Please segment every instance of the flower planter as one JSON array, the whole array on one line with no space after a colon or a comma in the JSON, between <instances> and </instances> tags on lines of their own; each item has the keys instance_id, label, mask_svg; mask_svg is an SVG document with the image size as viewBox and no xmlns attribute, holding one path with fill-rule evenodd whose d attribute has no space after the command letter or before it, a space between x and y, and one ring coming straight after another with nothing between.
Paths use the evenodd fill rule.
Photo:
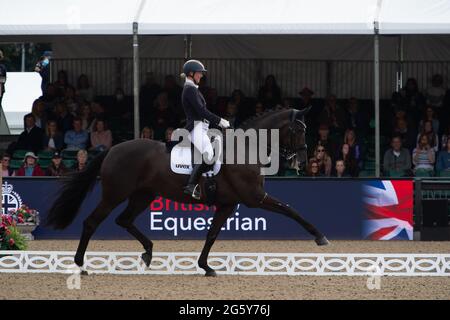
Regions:
<instances>
[{"instance_id":1,"label":"flower planter","mask_svg":"<svg viewBox=\"0 0 450 320\"><path fill-rule=\"evenodd\" d=\"M20 232L26 239L27 240L34 240L34 235L33 237L32 233L36 228L39 225L35 223L24 223L22 224L17 224L16 226Z\"/></svg>"}]
</instances>

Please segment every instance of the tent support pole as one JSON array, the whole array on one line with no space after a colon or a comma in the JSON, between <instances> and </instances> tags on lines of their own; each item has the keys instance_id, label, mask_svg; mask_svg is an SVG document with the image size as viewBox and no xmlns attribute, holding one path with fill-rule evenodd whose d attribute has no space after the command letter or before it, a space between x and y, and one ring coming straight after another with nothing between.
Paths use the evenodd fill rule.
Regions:
<instances>
[{"instance_id":1,"label":"tent support pole","mask_svg":"<svg viewBox=\"0 0 450 320\"><path fill-rule=\"evenodd\" d=\"M138 31L138 23L134 21L133 26L133 86L134 108L134 139L139 138L140 132L140 128L139 105L139 54Z\"/></svg>"},{"instance_id":2,"label":"tent support pole","mask_svg":"<svg viewBox=\"0 0 450 320\"><path fill-rule=\"evenodd\" d=\"M400 91L402 87L403 79L402 80L403 72L403 49L404 39L402 35L398 35L397 54L397 71L396 88L396 92L400 92Z\"/></svg>"},{"instance_id":3,"label":"tent support pole","mask_svg":"<svg viewBox=\"0 0 450 320\"><path fill-rule=\"evenodd\" d=\"M379 58L379 33L378 22L375 22L374 27L375 32L374 37L374 86L375 120L375 175L378 179L380 176L380 130L380 86L379 79L380 81Z\"/></svg>"}]
</instances>

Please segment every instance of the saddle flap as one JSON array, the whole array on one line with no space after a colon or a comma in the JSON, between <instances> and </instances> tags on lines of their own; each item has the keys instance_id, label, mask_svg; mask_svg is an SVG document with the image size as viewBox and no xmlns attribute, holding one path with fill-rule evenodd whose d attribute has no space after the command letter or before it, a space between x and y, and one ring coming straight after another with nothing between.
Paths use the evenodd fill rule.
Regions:
<instances>
[{"instance_id":1,"label":"saddle flap","mask_svg":"<svg viewBox=\"0 0 450 320\"><path fill-rule=\"evenodd\" d=\"M171 169L174 173L181 174L189 175L192 171L192 160L193 158L192 151L196 152L200 157L199 151L194 148L183 146L177 143L172 149L170 153L170 163ZM213 146L217 144L218 145L214 149L219 151L218 160L214 163L213 170L209 172L204 173L203 175L211 174L216 175L220 170L221 164L220 157L222 150L222 142L220 137L216 137L213 142Z\"/></svg>"}]
</instances>

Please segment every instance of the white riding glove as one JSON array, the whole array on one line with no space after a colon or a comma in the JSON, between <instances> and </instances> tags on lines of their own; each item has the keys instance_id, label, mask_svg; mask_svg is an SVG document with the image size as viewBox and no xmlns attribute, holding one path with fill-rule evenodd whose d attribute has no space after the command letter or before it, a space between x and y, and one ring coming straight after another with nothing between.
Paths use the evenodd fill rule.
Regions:
<instances>
[{"instance_id":1,"label":"white riding glove","mask_svg":"<svg viewBox=\"0 0 450 320\"><path fill-rule=\"evenodd\" d=\"M222 128L227 129L225 128L230 128L230 124L228 120L222 118L219 123L219 126Z\"/></svg>"}]
</instances>

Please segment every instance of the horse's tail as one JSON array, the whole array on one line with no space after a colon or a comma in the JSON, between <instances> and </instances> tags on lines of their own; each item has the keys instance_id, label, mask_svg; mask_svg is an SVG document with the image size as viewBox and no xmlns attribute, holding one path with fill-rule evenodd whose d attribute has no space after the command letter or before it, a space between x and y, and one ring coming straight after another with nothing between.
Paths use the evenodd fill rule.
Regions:
<instances>
[{"instance_id":1,"label":"horse's tail","mask_svg":"<svg viewBox=\"0 0 450 320\"><path fill-rule=\"evenodd\" d=\"M99 172L104 159L109 151L107 149L99 154L88 163L85 169L79 172L71 174L64 178L62 188L58 197L49 211L45 224L56 229L63 229L70 225L76 216L85 197L92 189L95 184L96 178Z\"/></svg>"}]
</instances>

